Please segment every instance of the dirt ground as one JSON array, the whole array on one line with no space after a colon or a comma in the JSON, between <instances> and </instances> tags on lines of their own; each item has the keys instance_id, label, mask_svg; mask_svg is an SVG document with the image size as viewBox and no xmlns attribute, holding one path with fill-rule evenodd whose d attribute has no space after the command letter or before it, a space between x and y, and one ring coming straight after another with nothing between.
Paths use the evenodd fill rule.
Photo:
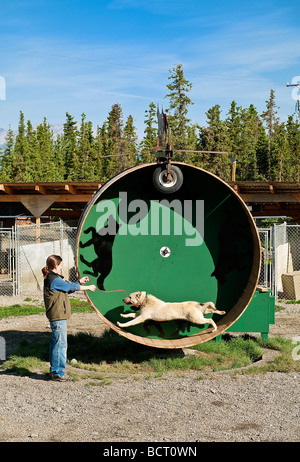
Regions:
<instances>
[{"instance_id":1,"label":"dirt ground","mask_svg":"<svg viewBox=\"0 0 300 462\"><path fill-rule=\"evenodd\" d=\"M0 363L0 442L197 442L292 442L300 440L300 412L299 373L269 373L259 376L215 372L199 379L199 372L191 371L178 374L169 373L161 377L117 377L107 386L86 387L88 380L70 381L64 383L50 382L40 373L27 378L4 372ZM34 342L50 334L49 324L44 314L22 317L13 317L0 319L0 336L5 339L7 357L12 353L22 337ZM270 336L283 337L294 339L300 335L299 326L300 305L284 305L285 309L276 313L275 324L270 326ZM106 327L95 313L72 314L68 324L68 333L87 332L98 336ZM0 306L24 303L24 298L0 298ZM270 352L263 355L262 363L271 360Z\"/></svg>"}]
</instances>

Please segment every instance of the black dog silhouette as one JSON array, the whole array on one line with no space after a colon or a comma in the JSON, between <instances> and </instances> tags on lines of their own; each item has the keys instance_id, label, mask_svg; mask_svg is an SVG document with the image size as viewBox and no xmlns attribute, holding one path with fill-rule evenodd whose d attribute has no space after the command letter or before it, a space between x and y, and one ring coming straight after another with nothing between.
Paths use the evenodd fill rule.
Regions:
<instances>
[{"instance_id":1,"label":"black dog silhouette","mask_svg":"<svg viewBox=\"0 0 300 462\"><path fill-rule=\"evenodd\" d=\"M218 233L219 251L217 262L214 270L211 276L215 276L217 280L221 285L225 283L226 275L233 270L236 269L240 272L247 268L247 265L242 266L241 259L244 257L251 254L251 252L246 252L240 253L237 243L239 239L246 239L249 243L249 240L243 232L240 226L234 223L232 214L227 210L225 213L225 219Z\"/></svg>"},{"instance_id":2,"label":"black dog silhouette","mask_svg":"<svg viewBox=\"0 0 300 462\"><path fill-rule=\"evenodd\" d=\"M108 218L108 224L102 228L97 232L94 227L90 227L84 231L85 234L92 233L92 238L85 243L80 242L78 247L83 248L93 245L98 258L89 263L81 254L80 256L80 260L94 271L83 271L83 274L91 275L97 277L97 287L101 290L105 290L104 285L104 280L109 274L112 268L112 249L115 237L121 225L118 224L112 214Z\"/></svg>"}]
</instances>

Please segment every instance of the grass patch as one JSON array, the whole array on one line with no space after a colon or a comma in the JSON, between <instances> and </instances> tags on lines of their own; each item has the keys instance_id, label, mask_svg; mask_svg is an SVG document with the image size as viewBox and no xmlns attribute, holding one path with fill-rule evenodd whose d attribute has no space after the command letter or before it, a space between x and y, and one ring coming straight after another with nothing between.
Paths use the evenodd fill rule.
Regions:
<instances>
[{"instance_id":1,"label":"grass patch","mask_svg":"<svg viewBox=\"0 0 300 462\"><path fill-rule=\"evenodd\" d=\"M300 304L300 300L294 300L296 299L289 300L285 300L279 299L278 302L288 304Z\"/></svg>"},{"instance_id":2,"label":"grass patch","mask_svg":"<svg viewBox=\"0 0 300 462\"><path fill-rule=\"evenodd\" d=\"M24 305L16 304L6 307L0 307L0 319L13 316L27 316L35 314L40 314L46 311L45 310L44 308L32 305Z\"/></svg>"},{"instance_id":3,"label":"grass patch","mask_svg":"<svg viewBox=\"0 0 300 462\"><path fill-rule=\"evenodd\" d=\"M23 356L12 355L9 360L4 363L3 367L6 372L16 373L17 375L24 376L29 376L33 375L36 371L41 371L46 374L48 368L44 362L38 358L34 356L22 357Z\"/></svg>"},{"instance_id":4,"label":"grass patch","mask_svg":"<svg viewBox=\"0 0 300 462\"><path fill-rule=\"evenodd\" d=\"M262 366L253 365L246 370L242 371L243 374L253 374L272 372L279 372L286 373L294 371L296 372L300 372L300 360L293 360L292 352L295 346L290 339L275 337L277 338L271 338L264 342L262 342L260 338L257 342L263 344L263 348L267 348L281 352L281 354L279 355L271 362Z\"/></svg>"},{"instance_id":5,"label":"grass patch","mask_svg":"<svg viewBox=\"0 0 300 462\"><path fill-rule=\"evenodd\" d=\"M226 333L220 342L207 342L195 347L197 349L208 354L212 354L217 355L213 370L216 371L222 369L238 368L246 366L256 361L262 357L262 349L255 339L250 338L249 336L237 337L226 336Z\"/></svg>"},{"instance_id":6,"label":"grass patch","mask_svg":"<svg viewBox=\"0 0 300 462\"><path fill-rule=\"evenodd\" d=\"M44 305L40 306L32 305L24 305L17 304L5 307L0 307L0 319L1 319L13 316L26 316L45 313ZM72 310L72 313L76 313L93 312L93 310L88 301L74 299L70 299L71 306ZM23 301L35 301L28 298Z\"/></svg>"},{"instance_id":7,"label":"grass patch","mask_svg":"<svg viewBox=\"0 0 300 462\"><path fill-rule=\"evenodd\" d=\"M95 312L91 306L88 301L84 300L81 300L70 298L70 301L73 314L74 313Z\"/></svg>"},{"instance_id":8,"label":"grass patch","mask_svg":"<svg viewBox=\"0 0 300 462\"><path fill-rule=\"evenodd\" d=\"M276 371L283 372L300 371L300 361L293 360L292 351L295 346L290 339L278 338L271 338L264 342L259 338L252 338L246 335L235 337L225 334L218 343L214 340L192 347L196 354L188 355L183 355L182 350L173 350L152 348L131 341L111 330L107 330L100 338L86 333L79 333L75 335L68 335L68 357L71 365L78 370L78 374L73 371L71 373L73 380L87 379L91 378L94 383L102 386L111 374L120 378L142 374L144 378L155 377L162 378L164 373L170 372L183 373L188 370L199 371L205 376L208 372L232 369L239 369L239 373L262 373ZM34 341L22 340L18 348L10 358L2 364L2 371L8 371L22 375L33 375L37 370L48 371L50 334L45 340ZM46 312L43 307L28 305L13 305L9 307L0 307L0 318L11 316L26 316L32 314L38 314ZM276 350L281 353L270 363L264 366L259 366L254 363L260 359L265 348ZM73 312L94 312L87 300L70 299ZM248 366L247 370L240 371L243 366ZM73 357L77 360L72 362Z\"/></svg>"},{"instance_id":9,"label":"grass patch","mask_svg":"<svg viewBox=\"0 0 300 462\"><path fill-rule=\"evenodd\" d=\"M221 341L217 342L213 340L193 347L194 354L188 355L183 355L182 350L170 350L151 348L128 340L112 331L107 331L100 337L96 337L90 334L80 333L73 335L68 335L68 357L73 369L70 374L74 380L88 379L92 380L88 386L99 386L108 385L113 377L120 379L128 377L161 377L168 372L183 373L190 370L201 372L202 376L213 371L233 369L238 369L238 373L262 373L276 371L287 372L300 370L300 361L293 360L292 353L294 346L290 340L281 338L272 338L262 343L261 338L239 337L232 337L228 335L224 335ZM49 338L35 342L21 341L18 348L10 358L2 364L2 370L22 375L30 375L39 370L46 374L48 370L50 334ZM255 362L262 357L263 348L268 348L282 352L273 362L264 366L256 366ZM245 370L240 370L245 366L249 367ZM72 361L73 357L77 361ZM73 371L78 369L78 373Z\"/></svg>"}]
</instances>

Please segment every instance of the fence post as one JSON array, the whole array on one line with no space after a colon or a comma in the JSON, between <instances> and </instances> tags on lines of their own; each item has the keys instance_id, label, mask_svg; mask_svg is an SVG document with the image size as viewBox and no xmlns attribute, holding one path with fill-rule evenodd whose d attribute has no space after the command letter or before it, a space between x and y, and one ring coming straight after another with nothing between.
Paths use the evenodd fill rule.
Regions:
<instances>
[{"instance_id":1,"label":"fence post","mask_svg":"<svg viewBox=\"0 0 300 462\"><path fill-rule=\"evenodd\" d=\"M279 299L278 298L278 273L279 267L278 248L279 238L278 234L279 230L279 225L274 224L274 248L275 266L274 270L275 286L275 300Z\"/></svg>"},{"instance_id":2,"label":"fence post","mask_svg":"<svg viewBox=\"0 0 300 462\"><path fill-rule=\"evenodd\" d=\"M17 226L15 223L15 253L16 257L15 255L16 281L16 295L18 295L20 290L20 238L19 227L21 226Z\"/></svg>"},{"instance_id":3,"label":"fence post","mask_svg":"<svg viewBox=\"0 0 300 462\"><path fill-rule=\"evenodd\" d=\"M60 236L60 254L62 257L63 251L63 223L61 219L60 220L59 224Z\"/></svg>"},{"instance_id":4,"label":"fence post","mask_svg":"<svg viewBox=\"0 0 300 462\"><path fill-rule=\"evenodd\" d=\"M11 262L12 268L11 266L12 274L13 294L13 295L17 295L17 291L16 276L17 278L16 269L16 257L15 238L15 226L12 226L11 231L12 241L12 245L11 254L12 252L11 258Z\"/></svg>"},{"instance_id":5,"label":"fence post","mask_svg":"<svg viewBox=\"0 0 300 462\"><path fill-rule=\"evenodd\" d=\"M0 359L1 361L5 361L6 359L6 342L4 338L5 337L0 336Z\"/></svg>"}]
</instances>

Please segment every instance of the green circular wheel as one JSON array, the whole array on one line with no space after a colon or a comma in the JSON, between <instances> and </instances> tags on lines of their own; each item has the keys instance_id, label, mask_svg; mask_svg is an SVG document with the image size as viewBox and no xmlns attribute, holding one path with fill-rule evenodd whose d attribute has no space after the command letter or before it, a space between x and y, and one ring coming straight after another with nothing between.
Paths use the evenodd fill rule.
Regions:
<instances>
[{"instance_id":1,"label":"green circular wheel","mask_svg":"<svg viewBox=\"0 0 300 462\"><path fill-rule=\"evenodd\" d=\"M182 172L183 181L180 189L173 193L158 190L152 178L157 167L157 163L145 164L126 170L109 181L94 194L84 211L78 226L77 245L77 267L80 278L87 275L98 288L95 292L86 291L86 295L93 309L106 324L120 334L136 342L159 348L181 348L206 342L227 330L242 314L250 303L258 281L261 257L260 243L257 229L247 206L232 188L216 176L202 169L176 161L175 166ZM118 327L117 322L122 320L121 314L134 311L122 301L128 294L138 291L144 291L166 302L197 301L201 303L212 301L218 310L225 311L225 315L212 315L218 330L213 331L212 326L195 324L182 320L167 321L159 323L150 320L130 327Z\"/></svg>"}]
</instances>

